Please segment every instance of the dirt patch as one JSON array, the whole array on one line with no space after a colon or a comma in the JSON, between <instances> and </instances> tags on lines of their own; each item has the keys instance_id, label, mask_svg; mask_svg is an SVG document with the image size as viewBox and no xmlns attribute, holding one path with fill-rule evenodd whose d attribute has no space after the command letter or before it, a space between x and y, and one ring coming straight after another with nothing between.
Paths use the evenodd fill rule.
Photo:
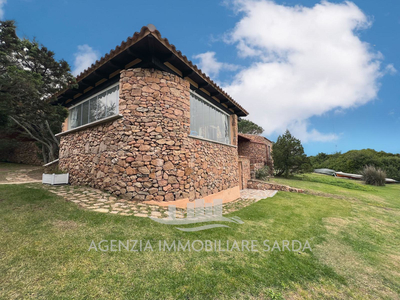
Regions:
<instances>
[{"instance_id":1,"label":"dirt patch","mask_svg":"<svg viewBox=\"0 0 400 300\"><path fill-rule=\"evenodd\" d=\"M30 178L34 180L41 180L42 178L43 171L42 168L39 168L28 172L27 175Z\"/></svg>"},{"instance_id":2,"label":"dirt patch","mask_svg":"<svg viewBox=\"0 0 400 300\"><path fill-rule=\"evenodd\" d=\"M0 163L0 183L4 184L5 182L10 184L37 181L41 180L41 177L43 172L43 168L39 166L32 166L20 164L16 164Z\"/></svg>"}]
</instances>

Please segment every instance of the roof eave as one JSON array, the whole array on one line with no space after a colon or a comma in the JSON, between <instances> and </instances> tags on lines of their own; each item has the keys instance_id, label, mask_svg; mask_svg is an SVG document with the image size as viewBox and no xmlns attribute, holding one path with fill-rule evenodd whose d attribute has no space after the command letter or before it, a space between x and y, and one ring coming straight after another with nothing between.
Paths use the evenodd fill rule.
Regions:
<instances>
[{"instance_id":1,"label":"roof eave","mask_svg":"<svg viewBox=\"0 0 400 300\"><path fill-rule=\"evenodd\" d=\"M170 56L167 55L166 61L161 60L157 66L160 68L176 73L182 77L197 80L200 85L205 86L212 92L206 90L214 100L219 101L229 109L239 116L245 116L249 113L235 101L224 91L185 56L172 44L169 43L168 39L162 37L159 31L153 26L148 25L141 28L140 32L136 32L133 36L129 38L89 67L79 74L76 78L79 87L78 89L70 88L64 90L56 94L57 99L57 103L64 105L71 103L76 99L80 98L87 90L96 87L98 83L102 81L102 77L106 80L110 79L112 74L99 72L101 68L109 70L115 69L114 73L130 67L139 67L143 62L137 53L130 53L132 48L145 38L149 36L153 37L166 48L166 51L170 52ZM121 57L126 54L131 55L133 64L130 63L121 65L115 62L118 57ZM175 69L173 65L168 67L168 60L174 60L183 70ZM141 43L151 43L150 40L146 40ZM94 82L93 75L98 80L98 82ZM152 53L152 55L158 55L158 53ZM149 55L146 51L145 56ZM205 88L200 88L204 91Z\"/></svg>"}]
</instances>

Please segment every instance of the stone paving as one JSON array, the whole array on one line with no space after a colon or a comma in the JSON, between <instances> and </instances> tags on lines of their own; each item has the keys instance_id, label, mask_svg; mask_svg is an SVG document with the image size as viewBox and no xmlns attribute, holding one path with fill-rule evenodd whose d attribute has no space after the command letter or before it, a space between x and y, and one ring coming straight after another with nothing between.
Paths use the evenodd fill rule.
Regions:
<instances>
[{"instance_id":1,"label":"stone paving","mask_svg":"<svg viewBox=\"0 0 400 300\"><path fill-rule=\"evenodd\" d=\"M278 191L268 190L259 190L249 189L245 189L240 191L240 198L236 200L230 202L223 205L223 212L224 214L234 212L259 201L263 199L273 197L277 192Z\"/></svg>"},{"instance_id":2,"label":"stone paving","mask_svg":"<svg viewBox=\"0 0 400 300\"><path fill-rule=\"evenodd\" d=\"M0 184L17 184L30 183L41 182L41 180L34 179L28 176L29 172L37 170L41 168L42 167L32 166L24 166L24 168L13 170L7 173L6 177L6 181L1 181Z\"/></svg>"},{"instance_id":3,"label":"stone paving","mask_svg":"<svg viewBox=\"0 0 400 300\"><path fill-rule=\"evenodd\" d=\"M122 199L109 194L109 193L89 187L62 185L55 186L38 184L31 184L31 187L40 188L42 187L57 195L62 197L66 200L75 203L81 208L102 213L108 213L118 215L129 216L146 217L150 216L160 218L164 218L168 216L167 213L168 208L156 205L151 205L129 200ZM223 213L225 214L233 212L265 198L271 197L275 195L277 191L268 191L250 190L241 190L241 198L230 202L223 205ZM187 210L176 208L176 218L184 218Z\"/></svg>"},{"instance_id":4,"label":"stone paving","mask_svg":"<svg viewBox=\"0 0 400 300\"><path fill-rule=\"evenodd\" d=\"M245 190L241 190L240 193L242 199L255 199L258 201L265 198L273 197L277 192L277 190L266 190L248 189L243 189Z\"/></svg>"},{"instance_id":5,"label":"stone paving","mask_svg":"<svg viewBox=\"0 0 400 300\"><path fill-rule=\"evenodd\" d=\"M100 190L88 187L77 186L59 185L60 186L43 185L43 187L63 198L68 201L75 203L83 209L90 210L102 213L118 214L119 215L129 216L133 215L139 217L146 217L150 216L157 217L167 217L166 210L167 212L167 207L162 207L155 205L149 205L134 201L130 201L116 197ZM176 214L177 218L184 218L184 212L177 210Z\"/></svg>"}]
</instances>

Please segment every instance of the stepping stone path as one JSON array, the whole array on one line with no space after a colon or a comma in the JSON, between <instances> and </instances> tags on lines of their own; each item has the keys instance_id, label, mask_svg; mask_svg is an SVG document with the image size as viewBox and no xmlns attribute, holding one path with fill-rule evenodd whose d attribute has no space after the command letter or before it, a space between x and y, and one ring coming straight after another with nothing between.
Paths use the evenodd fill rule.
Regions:
<instances>
[{"instance_id":1,"label":"stepping stone path","mask_svg":"<svg viewBox=\"0 0 400 300\"><path fill-rule=\"evenodd\" d=\"M53 185L31 184L30 187L40 188L44 188L53 193L64 198L67 201L75 203L80 207L84 209L102 213L108 213L116 215L146 217L152 216L153 217L162 218L167 217L167 207L162 207L155 205L149 205L133 201L130 201L113 196L106 192L89 187L64 185ZM183 218L184 214L183 210L181 211L177 211L177 217Z\"/></svg>"},{"instance_id":2,"label":"stepping stone path","mask_svg":"<svg viewBox=\"0 0 400 300\"><path fill-rule=\"evenodd\" d=\"M46 185L34 183L28 185L33 188L44 188L53 193L64 198L67 201L75 203L83 209L103 213L108 213L116 215L146 217L166 218L168 207L146 204L134 201L130 201L113 196L106 192L89 187L64 185ZM277 191L243 190L239 199L232 201L223 205L223 214L231 213L267 197L272 197ZM176 208L176 218L182 218L186 217L186 209Z\"/></svg>"}]
</instances>

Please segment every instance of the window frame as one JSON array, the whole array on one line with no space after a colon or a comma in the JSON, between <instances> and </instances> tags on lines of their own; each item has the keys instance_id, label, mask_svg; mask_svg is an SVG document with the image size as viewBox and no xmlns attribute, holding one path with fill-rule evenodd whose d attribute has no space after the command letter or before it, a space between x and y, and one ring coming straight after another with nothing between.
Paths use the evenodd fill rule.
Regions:
<instances>
[{"instance_id":1,"label":"window frame","mask_svg":"<svg viewBox=\"0 0 400 300\"><path fill-rule=\"evenodd\" d=\"M120 85L119 81L102 89L90 96L69 107L68 110L69 114L68 115L68 130L72 130L103 120L114 116L118 116L119 114L119 87L117 90L117 101L115 111L116 109L115 114L108 116L107 115L104 117L100 119L89 122L85 124L82 124L76 127L72 128L71 127L71 118L70 120L71 114L71 110L80 105L82 105L87 102L91 103L90 102L92 99L105 92L107 93L107 91L112 89ZM90 103L89 105L89 113L90 111ZM81 118L82 120L82 115Z\"/></svg>"},{"instance_id":2,"label":"window frame","mask_svg":"<svg viewBox=\"0 0 400 300\"><path fill-rule=\"evenodd\" d=\"M219 112L226 116L227 116L228 120L229 143L222 142L206 138L200 136L196 136L191 134L192 130L190 127L190 130L189 137L197 139L220 144L228 146L235 147L236 146L232 144L232 134L231 115L233 114L230 114L224 111L224 110L217 106L209 100L197 93L193 90L190 90L190 95L194 95L194 96L199 98L215 109ZM190 118L191 118L192 118L192 114L190 114ZM190 123L191 123L191 119L190 119Z\"/></svg>"}]
</instances>

